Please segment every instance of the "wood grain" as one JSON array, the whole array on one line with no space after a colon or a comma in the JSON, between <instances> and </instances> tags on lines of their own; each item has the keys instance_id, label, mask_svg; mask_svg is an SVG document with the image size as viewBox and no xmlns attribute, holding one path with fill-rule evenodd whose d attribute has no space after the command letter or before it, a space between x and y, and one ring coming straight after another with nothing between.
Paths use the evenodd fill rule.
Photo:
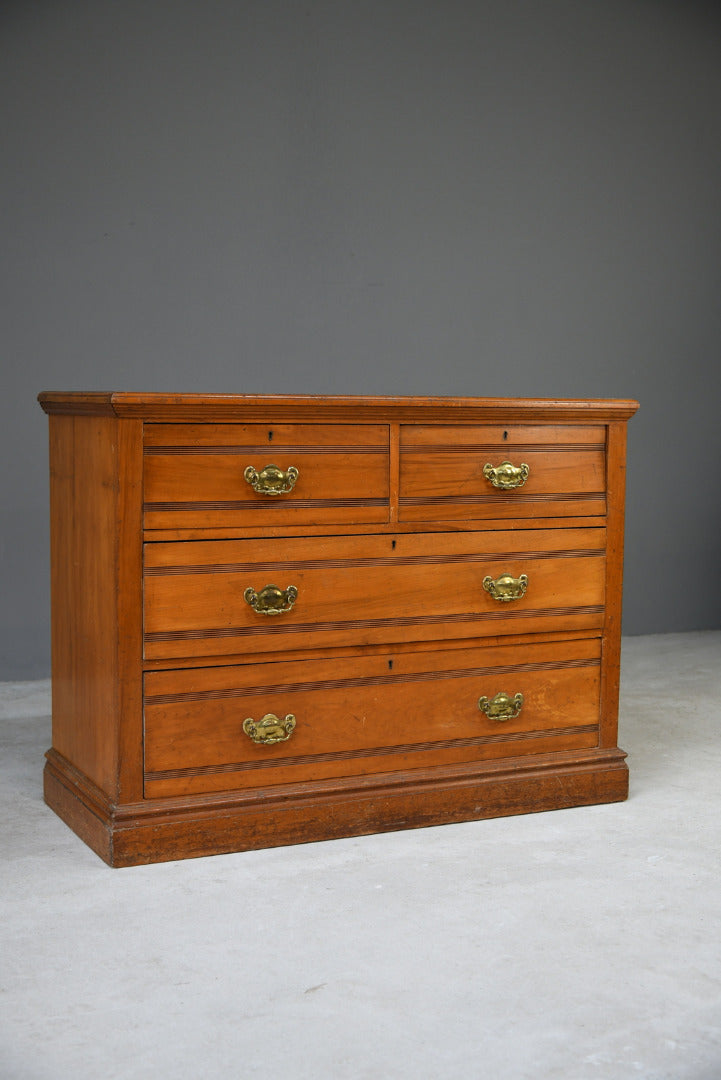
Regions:
<instances>
[{"instance_id":1,"label":"wood grain","mask_svg":"<svg viewBox=\"0 0 721 1080\"><path fill-rule=\"evenodd\" d=\"M389 433L387 425L278 425L270 424L146 425L144 454L145 528L160 528L190 526L206 528L236 526L272 521L278 524L385 522L389 517ZM259 471L272 462L284 470L293 464L300 472L292 492L272 497L258 493L243 479L247 465Z\"/></svg>"},{"instance_id":2,"label":"wood grain","mask_svg":"<svg viewBox=\"0 0 721 1080\"><path fill-rule=\"evenodd\" d=\"M545 645L364 657L247 667L147 674L145 684L146 750L146 793L162 796L286 782L367 773L379 769L379 755L386 770L597 745L600 643L591 641ZM255 745L241 730L246 715L257 720L267 713L296 716L297 726L289 741L270 746ZM525 695L519 717L504 721L488 719L477 706L481 695L492 697L500 691Z\"/></svg>"},{"instance_id":3,"label":"wood grain","mask_svg":"<svg viewBox=\"0 0 721 1080\"><path fill-rule=\"evenodd\" d=\"M626 470L626 425L618 422L608 426L608 472L609 482L608 505L607 584L608 604L605 612L603 645L604 657L601 702L601 745L615 747L618 736L618 714L620 679L624 537L625 482Z\"/></svg>"},{"instance_id":4,"label":"wood grain","mask_svg":"<svg viewBox=\"0 0 721 1080\"><path fill-rule=\"evenodd\" d=\"M616 746L620 650L626 422L638 406L633 401L203 395L52 392L39 397L50 418L53 665L53 742L45 768L45 800L107 863L125 865L622 799L628 784L624 755ZM247 463L261 468L270 463L301 469L296 491L279 500L256 496L241 477ZM294 608L280 617L261 617L244 602L243 591L271 583L300 589ZM298 718L290 740L270 747L251 743L241 724L266 712ZM524 489L499 493L482 478L483 464L519 457L532 467ZM501 691L524 694L524 707L516 719L491 720L478 709L478 699ZM482 589L483 577L529 575L526 596L501 605Z\"/></svg>"},{"instance_id":5,"label":"wood grain","mask_svg":"<svg viewBox=\"0 0 721 1080\"><path fill-rule=\"evenodd\" d=\"M109 414L143 419L150 422L315 423L366 423L391 421L410 423L469 423L494 422L501 425L522 422L544 421L553 424L604 423L629 419L639 407L637 401L621 399L562 399L344 396L322 395L263 395L203 394L44 392L39 395L40 404L47 413Z\"/></svg>"},{"instance_id":6,"label":"wood grain","mask_svg":"<svg viewBox=\"0 0 721 1080\"><path fill-rule=\"evenodd\" d=\"M401 427L400 521L415 521L442 518L472 520L525 517L534 518L551 514L575 517L605 513L605 429L598 426L519 426L497 427L492 425L427 427L418 425ZM484 464L498 465L505 460L529 465L530 474L523 486L509 491L497 490L483 475Z\"/></svg>"},{"instance_id":7,"label":"wood grain","mask_svg":"<svg viewBox=\"0 0 721 1080\"><path fill-rule=\"evenodd\" d=\"M605 579L605 535L603 530L569 530L560 535L552 530L480 535L474 533L355 538L339 537L276 541L270 553L264 541L217 541L145 546L145 653L146 659L282 649L299 633L309 649L404 639L410 631L429 639L515 630L521 620L526 632L599 627L602 623ZM257 614L243 599L248 586L258 591L269 584L298 587L298 598L291 611L272 617ZM529 576L526 596L508 603L495 601L483 588L484 577L497 578L504 574Z\"/></svg>"},{"instance_id":8,"label":"wood grain","mask_svg":"<svg viewBox=\"0 0 721 1080\"><path fill-rule=\"evenodd\" d=\"M622 751L589 749L571 752L540 754L518 760L487 761L368 776L207 795L148 800L106 810L88 783L76 787L63 769L63 759L49 760L46 769L46 799L59 815L112 866L125 866L406 829L623 800L628 795L628 773Z\"/></svg>"},{"instance_id":9,"label":"wood grain","mask_svg":"<svg viewBox=\"0 0 721 1080\"><path fill-rule=\"evenodd\" d=\"M53 746L108 794L118 798L121 789L137 799L142 789L137 772L142 753L140 665L142 636L140 511L141 499L140 479L141 423L94 416L83 418L61 415L50 418L51 579Z\"/></svg>"}]
</instances>

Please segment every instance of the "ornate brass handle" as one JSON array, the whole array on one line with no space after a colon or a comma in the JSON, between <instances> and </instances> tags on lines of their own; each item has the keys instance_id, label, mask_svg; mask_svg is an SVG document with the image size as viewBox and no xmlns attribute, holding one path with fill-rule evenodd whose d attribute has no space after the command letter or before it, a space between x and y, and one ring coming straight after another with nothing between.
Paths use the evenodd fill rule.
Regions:
<instances>
[{"instance_id":1,"label":"ornate brass handle","mask_svg":"<svg viewBox=\"0 0 721 1080\"><path fill-rule=\"evenodd\" d=\"M285 472L274 464L268 464L259 473L254 467L249 465L244 472L244 477L247 483L257 492L264 495L275 496L288 493L293 489L300 471L294 466L289 466Z\"/></svg>"},{"instance_id":2,"label":"ornate brass handle","mask_svg":"<svg viewBox=\"0 0 721 1080\"><path fill-rule=\"evenodd\" d=\"M501 691L490 700L485 695L480 698L478 704L479 708L489 719L503 721L516 718L520 714L524 700L523 694L517 693L512 697L508 693Z\"/></svg>"},{"instance_id":3,"label":"ornate brass handle","mask_svg":"<svg viewBox=\"0 0 721 1080\"><path fill-rule=\"evenodd\" d=\"M523 574L516 578L509 574L504 574L495 580L490 576L485 576L482 583L484 589L496 600L502 602L512 602L525 596L528 584L528 576Z\"/></svg>"},{"instance_id":4,"label":"ornate brass handle","mask_svg":"<svg viewBox=\"0 0 721 1080\"><path fill-rule=\"evenodd\" d=\"M261 720L256 722L251 718L245 719L243 723L243 731L256 744L270 745L288 740L296 727L296 717L292 714L288 714L282 720L272 713L267 713Z\"/></svg>"},{"instance_id":5,"label":"ornate brass handle","mask_svg":"<svg viewBox=\"0 0 721 1080\"><path fill-rule=\"evenodd\" d=\"M244 599L257 613L265 615L278 615L291 610L298 595L298 588L292 584L283 590L272 584L268 584L258 593L251 587L245 588Z\"/></svg>"},{"instance_id":6,"label":"ornate brass handle","mask_svg":"<svg viewBox=\"0 0 721 1080\"><path fill-rule=\"evenodd\" d=\"M523 463L515 467L511 462L506 460L499 465L494 467L490 463L486 463L483 468L483 475L494 487L503 490L508 490L520 487L524 485L529 475L530 469L527 464Z\"/></svg>"}]
</instances>

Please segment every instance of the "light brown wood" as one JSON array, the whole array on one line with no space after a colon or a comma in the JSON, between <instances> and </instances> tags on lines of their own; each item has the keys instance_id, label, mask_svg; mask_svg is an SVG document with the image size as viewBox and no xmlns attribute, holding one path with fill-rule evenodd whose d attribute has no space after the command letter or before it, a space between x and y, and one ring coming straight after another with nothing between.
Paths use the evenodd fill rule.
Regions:
<instances>
[{"instance_id":1,"label":"light brown wood","mask_svg":"<svg viewBox=\"0 0 721 1080\"><path fill-rule=\"evenodd\" d=\"M637 401L621 399L546 399L400 396L396 397L312 395L180 394L117 392L94 393L53 391L40 393L39 400L46 413L93 414L139 418L149 422L207 422L340 423L404 422L415 424L432 422L447 423L495 423L501 425L542 421L550 423L594 424L629 419L638 409Z\"/></svg>"},{"instance_id":2,"label":"light brown wood","mask_svg":"<svg viewBox=\"0 0 721 1080\"><path fill-rule=\"evenodd\" d=\"M157 672L146 675L146 793L162 796L362 774L594 746L598 740L600 643L593 641L406 654L321 660L183 672ZM288 741L269 746L254 744L241 728L245 717L260 720L267 713L296 716L296 727ZM492 698L501 691L524 694L520 716L506 720L490 720L477 706L481 696Z\"/></svg>"},{"instance_id":3,"label":"light brown wood","mask_svg":"<svg viewBox=\"0 0 721 1080\"><path fill-rule=\"evenodd\" d=\"M602 627L589 630L570 630L566 628L559 632L551 632L514 634L504 633L485 635L482 644L488 647L501 644L518 645L575 640L588 640L594 638L602 639ZM198 668L199 663L206 667L226 667L241 664L252 665L275 662L280 658L277 650L255 652L241 656L237 654L217 655L200 659L194 656L172 658L172 669ZM392 645L394 654L417 651L420 643L426 649L431 648L435 651L462 648L472 648L478 645L478 637L458 637L421 643L417 641L394 641ZM283 648L282 653L283 660L306 660L310 651L302 646L302 640L297 642L298 648ZM143 666L146 672L167 670L169 665L168 658L146 659ZM363 655L375 655L388 653L388 643L363 644ZM333 649L333 656L339 659L346 656L356 656L359 648L355 647L341 646Z\"/></svg>"},{"instance_id":4,"label":"light brown wood","mask_svg":"<svg viewBox=\"0 0 721 1080\"><path fill-rule=\"evenodd\" d=\"M306 842L557 809L626 799L628 792L628 771L621 750L591 750L534 755L520 762L514 758L369 776L286 785L258 790L236 790L222 794L151 799L109 808L101 793L86 779L74 776L72 767L51 750L45 772L45 793L48 804L110 865L120 867Z\"/></svg>"},{"instance_id":5,"label":"light brown wood","mask_svg":"<svg viewBox=\"0 0 721 1080\"><path fill-rule=\"evenodd\" d=\"M300 452L300 453L315 452L319 454L330 454L339 452L387 452L389 441L388 424L276 424L271 420L266 423L212 423L212 421L198 424L145 423L143 445L146 456L221 453L234 456L239 453L244 458L244 463L256 464L260 469L262 462L245 461L246 455L260 455L260 457ZM602 438L604 429L596 429Z\"/></svg>"},{"instance_id":6,"label":"light brown wood","mask_svg":"<svg viewBox=\"0 0 721 1080\"><path fill-rule=\"evenodd\" d=\"M116 640L118 681L117 692L117 718L119 745L117 802L134 801L142 797L142 784L140 780L143 759L142 670L143 625L142 590L137 584L142 578L142 425L141 420L126 420L116 424L119 470L117 485L117 623Z\"/></svg>"},{"instance_id":7,"label":"light brown wood","mask_svg":"<svg viewBox=\"0 0 721 1080\"><path fill-rule=\"evenodd\" d=\"M465 521L487 518L542 518L550 514L575 517L605 513L605 428L598 426L566 426L553 428L538 426L457 426L415 427L404 425L401 432L400 521L461 519ZM514 465L527 464L531 473L521 487L507 491L496 490L483 473L484 464L496 466L508 460Z\"/></svg>"},{"instance_id":8,"label":"light brown wood","mask_svg":"<svg viewBox=\"0 0 721 1080\"><path fill-rule=\"evenodd\" d=\"M391 521L372 523L372 530L365 524L343 523L341 530L337 524L314 523L312 531L315 535L324 536L336 535L341 532L345 535L389 534L421 532L425 534L466 531L470 521L462 518L438 521L400 522L394 514L394 504L391 500ZM540 521L520 515L510 520L483 519L482 524L474 523L485 532L513 528L551 528L564 529L578 527L606 527L606 511L601 515L582 516L579 521L569 516L563 517L545 516ZM196 528L144 529L144 539L149 542L170 541L205 540L210 535L217 539L236 539L241 531L237 528L218 527L212 529ZM272 538L298 536L307 536L309 532L308 526L268 524L242 527L243 538Z\"/></svg>"},{"instance_id":9,"label":"light brown wood","mask_svg":"<svg viewBox=\"0 0 721 1080\"><path fill-rule=\"evenodd\" d=\"M240 653L292 647L300 634L307 649L392 641L409 634L417 641L516 631L521 624L526 633L600 627L603 623L605 568L605 530L570 529L562 531L531 530L514 532L317 538L277 540L269 551L266 541L218 541L145 545L145 657L149 659ZM273 617L256 613L243 598L248 586L258 591L268 584L299 589L293 609ZM485 577L498 578L504 574L529 577L526 595L509 603L496 600L482 587Z\"/></svg>"},{"instance_id":10,"label":"light brown wood","mask_svg":"<svg viewBox=\"0 0 721 1080\"><path fill-rule=\"evenodd\" d=\"M389 520L389 431L386 425L277 425L269 424L147 425L144 448L145 471L145 528L248 526L262 523L309 525L320 523L369 523ZM253 466L258 472L271 463L286 471L291 464L300 471L293 490L283 495L260 495L243 479L246 466Z\"/></svg>"},{"instance_id":11,"label":"light brown wood","mask_svg":"<svg viewBox=\"0 0 721 1080\"><path fill-rule=\"evenodd\" d=\"M136 799L142 790L137 773L142 750L141 696L140 691L142 626L141 617L141 550L138 507L140 470L139 442L141 423L129 421L121 438L116 418L60 416L50 418L53 746L105 792L116 799L124 792Z\"/></svg>"},{"instance_id":12,"label":"light brown wood","mask_svg":"<svg viewBox=\"0 0 721 1080\"><path fill-rule=\"evenodd\" d=\"M45 771L46 801L112 866L623 799L627 791L627 769L616 745L621 617L625 428L636 402L417 398L324 398L287 396L47 393L39 397L50 417L53 635L53 741ZM301 469L295 490L282 496L257 496L243 480L244 467L270 464ZM292 610L277 616L257 615L243 599L244 589L272 584L300 589ZM297 727L286 742L259 747L242 730L243 719L295 714ZM482 467L520 456L532 469L524 488L505 492L489 488ZM500 691L524 694L523 710L515 719L488 719L477 702ZM526 595L503 604L483 590L483 578L528 575Z\"/></svg>"},{"instance_id":13,"label":"light brown wood","mask_svg":"<svg viewBox=\"0 0 721 1080\"><path fill-rule=\"evenodd\" d=\"M400 424L392 423L389 429L389 526L396 527L398 520L400 477Z\"/></svg>"},{"instance_id":14,"label":"light brown wood","mask_svg":"<svg viewBox=\"0 0 721 1080\"><path fill-rule=\"evenodd\" d=\"M606 437L606 426L597 423L556 425L527 423L509 423L460 424L427 426L419 423L401 425L401 445L404 452L449 449L462 456L471 451L488 453L502 460L510 455L523 454L532 450L554 452L586 451L604 449Z\"/></svg>"},{"instance_id":15,"label":"light brown wood","mask_svg":"<svg viewBox=\"0 0 721 1080\"><path fill-rule=\"evenodd\" d=\"M602 680L600 745L606 747L615 746L617 739L621 644L624 535L625 482L626 466L626 424L615 422L608 425L608 516L609 526L607 552L607 580L608 601L606 605L603 637L604 661Z\"/></svg>"}]
</instances>

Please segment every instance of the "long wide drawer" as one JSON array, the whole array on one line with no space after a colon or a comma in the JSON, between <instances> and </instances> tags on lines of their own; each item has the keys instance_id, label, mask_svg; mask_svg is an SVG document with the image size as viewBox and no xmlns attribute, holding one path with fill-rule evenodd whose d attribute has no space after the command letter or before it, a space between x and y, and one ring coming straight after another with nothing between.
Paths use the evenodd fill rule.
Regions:
<instances>
[{"instance_id":1,"label":"long wide drawer","mask_svg":"<svg viewBox=\"0 0 721 1080\"><path fill-rule=\"evenodd\" d=\"M593 629L602 626L605 589L605 529L572 529L299 538L151 543L144 546L145 659L246 654L268 651L473 637L481 635Z\"/></svg>"},{"instance_id":2,"label":"long wide drawer","mask_svg":"<svg viewBox=\"0 0 721 1080\"><path fill-rule=\"evenodd\" d=\"M144 524L146 529L257 526L386 522L389 514L389 430L387 425L187 424L147 424L144 433Z\"/></svg>"},{"instance_id":3,"label":"long wide drawer","mask_svg":"<svg viewBox=\"0 0 721 1080\"><path fill-rule=\"evenodd\" d=\"M555 427L518 425L431 426L411 425L401 428L399 519L405 521L456 520L593 516L605 514L605 427L598 425L564 425Z\"/></svg>"},{"instance_id":4,"label":"long wide drawer","mask_svg":"<svg viewBox=\"0 0 721 1080\"><path fill-rule=\"evenodd\" d=\"M147 673L145 677L145 794L150 798L369 774L595 746L598 740L601 640L593 639L549 643L380 655Z\"/></svg>"}]
</instances>

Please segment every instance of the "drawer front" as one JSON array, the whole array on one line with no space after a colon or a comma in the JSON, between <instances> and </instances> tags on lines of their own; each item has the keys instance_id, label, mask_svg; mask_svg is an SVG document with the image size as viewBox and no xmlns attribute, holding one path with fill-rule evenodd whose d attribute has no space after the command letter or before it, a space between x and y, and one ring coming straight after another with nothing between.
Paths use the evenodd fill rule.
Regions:
<instances>
[{"instance_id":1,"label":"drawer front","mask_svg":"<svg viewBox=\"0 0 721 1080\"><path fill-rule=\"evenodd\" d=\"M255 789L275 785L591 747L598 743L600 640L594 640L369 656L150 673L145 676L145 794L158 797L236 789ZM263 717L277 717L282 742L258 743Z\"/></svg>"},{"instance_id":2,"label":"drawer front","mask_svg":"<svg viewBox=\"0 0 721 1080\"><path fill-rule=\"evenodd\" d=\"M145 544L145 658L162 660L183 656L245 655L278 650L350 646L402 640L425 641L501 634L593 629L602 627L605 589L605 529L575 529L295 538L235 541L203 541ZM271 601L267 586L274 586L281 592L272 615L261 609Z\"/></svg>"},{"instance_id":3,"label":"drawer front","mask_svg":"<svg viewBox=\"0 0 721 1080\"><path fill-rule=\"evenodd\" d=\"M605 515L605 428L601 426L572 426L552 427L510 426L404 426L401 431L399 520L404 521L458 520L590 516Z\"/></svg>"},{"instance_id":4,"label":"drawer front","mask_svg":"<svg viewBox=\"0 0 721 1080\"><path fill-rule=\"evenodd\" d=\"M387 425L147 424L144 433L144 519L145 529L245 527L289 525L386 522L389 515L389 438ZM267 466L275 466L280 474L269 474Z\"/></svg>"}]
</instances>

